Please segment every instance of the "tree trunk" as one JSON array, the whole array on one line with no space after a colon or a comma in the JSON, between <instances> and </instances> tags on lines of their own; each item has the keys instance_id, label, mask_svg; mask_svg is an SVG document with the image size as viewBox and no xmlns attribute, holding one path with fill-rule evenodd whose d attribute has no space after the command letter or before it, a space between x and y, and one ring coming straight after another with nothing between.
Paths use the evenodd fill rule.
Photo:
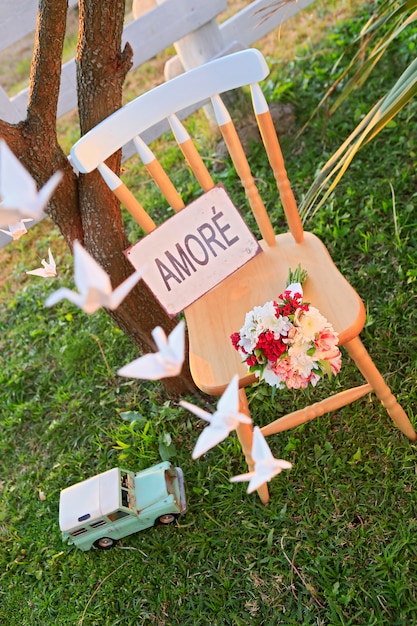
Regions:
<instances>
[{"instance_id":1,"label":"tree trunk","mask_svg":"<svg viewBox=\"0 0 417 626\"><path fill-rule=\"evenodd\" d=\"M71 248L75 239L79 240L109 275L114 289L134 271L124 254L127 244L119 203L97 172L77 177L57 141L56 128L57 106L60 82L62 51L66 24L67 0L40 0L32 68L27 119L15 125L8 124L0 120L0 133L40 186L58 169L64 172L64 177L48 205L48 212ZM121 45L125 6L125 0L79 0L80 24L76 61L78 100L81 135L122 106L122 88L127 73L131 66L132 49L127 44L122 52ZM151 336L152 329L159 324L168 335L178 322L169 318L141 280L116 311L107 311L114 321L143 353L156 350ZM187 357L180 377L163 379L165 390L175 395L196 390L191 378ZM120 169L120 153L108 159L107 164L118 174Z\"/></svg>"},{"instance_id":2,"label":"tree trunk","mask_svg":"<svg viewBox=\"0 0 417 626\"><path fill-rule=\"evenodd\" d=\"M82 237L82 227L78 207L78 194L76 177L64 153L58 143L56 129L57 107L60 83L62 55L67 13L67 0L39 0L39 7L30 79L28 108L26 119L15 125L0 121L0 134L29 171L39 186L43 185L55 171L60 170L64 173L64 178L54 194L48 208L48 213L59 228L70 247L73 240Z\"/></svg>"},{"instance_id":3,"label":"tree trunk","mask_svg":"<svg viewBox=\"0 0 417 626\"><path fill-rule=\"evenodd\" d=\"M127 44L121 53L121 44L125 4L124 0L81 0L80 5L80 27L77 54L77 79L80 126L82 135L122 105L122 88L127 73L131 66L132 49ZM83 244L111 277L114 288L132 273L133 269L123 253L128 246L123 225L119 202L104 182L98 172L79 176L79 201L84 237ZM177 322L170 319L141 281L115 312L109 312L116 323L140 349L156 349L149 332L158 324L169 334ZM184 367L186 374L179 378L165 379L164 384L168 392L179 393L193 388L188 368ZM108 159L107 165L118 174L120 169L120 153Z\"/></svg>"}]
</instances>

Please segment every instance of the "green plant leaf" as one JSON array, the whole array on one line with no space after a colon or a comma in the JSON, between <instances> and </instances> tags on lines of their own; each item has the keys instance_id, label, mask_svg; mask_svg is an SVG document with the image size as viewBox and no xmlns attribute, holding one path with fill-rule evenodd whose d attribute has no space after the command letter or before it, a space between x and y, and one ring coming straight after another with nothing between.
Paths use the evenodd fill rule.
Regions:
<instances>
[{"instance_id":1,"label":"green plant leaf","mask_svg":"<svg viewBox=\"0 0 417 626\"><path fill-rule=\"evenodd\" d=\"M176 455L177 451L172 441L171 433L165 432L160 435L158 448L161 459L165 461L169 460Z\"/></svg>"},{"instance_id":2,"label":"green plant leaf","mask_svg":"<svg viewBox=\"0 0 417 626\"><path fill-rule=\"evenodd\" d=\"M140 413L133 411L126 411L120 413L121 418L126 421L131 423L135 422L136 423L141 427L145 426L147 419Z\"/></svg>"},{"instance_id":3,"label":"green plant leaf","mask_svg":"<svg viewBox=\"0 0 417 626\"><path fill-rule=\"evenodd\" d=\"M415 59L403 73L392 88L371 110L321 170L300 205L300 214L305 221L309 214L313 215L321 207L331 194L351 163L354 157L362 146L373 139L408 103L417 93L417 59ZM317 198L323 194L319 202L315 205ZM314 212L310 212L315 204ZM332 178L331 184L325 189Z\"/></svg>"}]
</instances>

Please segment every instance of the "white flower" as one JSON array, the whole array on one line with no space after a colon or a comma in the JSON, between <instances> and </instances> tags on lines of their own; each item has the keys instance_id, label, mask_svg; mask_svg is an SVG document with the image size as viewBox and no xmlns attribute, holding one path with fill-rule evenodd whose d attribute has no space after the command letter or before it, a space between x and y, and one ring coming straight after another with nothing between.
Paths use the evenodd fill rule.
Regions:
<instances>
[{"instance_id":1,"label":"white flower","mask_svg":"<svg viewBox=\"0 0 417 626\"><path fill-rule=\"evenodd\" d=\"M262 331L262 314L261 316L262 307L255 307L252 311L248 312L245 317L245 321L240 331L241 338L239 344L247 353L251 353L254 349L257 343L259 335Z\"/></svg>"},{"instance_id":2,"label":"white flower","mask_svg":"<svg viewBox=\"0 0 417 626\"><path fill-rule=\"evenodd\" d=\"M291 327L291 323L287 317L281 316L277 317L275 307L273 301L269 301L262 306L257 306L251 311L246 314L245 318L245 322L239 333L241 338L238 344L243 348L246 353L252 353L258 341L259 336L262 332L269 331L273 332L276 337L282 336L286 336Z\"/></svg>"},{"instance_id":3,"label":"white flower","mask_svg":"<svg viewBox=\"0 0 417 626\"><path fill-rule=\"evenodd\" d=\"M308 355L307 352L311 347L311 343L302 343L298 342L293 344L289 347L288 354L289 358L291 359L292 367L295 370L301 375L307 378L310 374L314 367L316 363L316 359L312 356Z\"/></svg>"},{"instance_id":4,"label":"white flower","mask_svg":"<svg viewBox=\"0 0 417 626\"><path fill-rule=\"evenodd\" d=\"M274 303L271 301L266 303L263 307L259 307L261 310L261 321L262 331L266 331L269 330L274 333L277 337L280 335L287 335L288 331L291 327L291 323L287 317L279 316L277 317L275 308Z\"/></svg>"},{"instance_id":5,"label":"white flower","mask_svg":"<svg viewBox=\"0 0 417 626\"><path fill-rule=\"evenodd\" d=\"M281 378L274 372L270 364L268 364L264 369L260 378L260 380L264 380L265 382L271 386L275 386L279 389L284 389L285 385ZM256 372L256 375L259 376L259 372Z\"/></svg>"},{"instance_id":6,"label":"white flower","mask_svg":"<svg viewBox=\"0 0 417 626\"><path fill-rule=\"evenodd\" d=\"M297 342L303 341L309 342L314 340L317 334L323 330L328 323L326 318L322 315L320 313L317 308L310 306L308 311L301 311L299 317L294 321L297 328L297 333L293 340Z\"/></svg>"}]
</instances>

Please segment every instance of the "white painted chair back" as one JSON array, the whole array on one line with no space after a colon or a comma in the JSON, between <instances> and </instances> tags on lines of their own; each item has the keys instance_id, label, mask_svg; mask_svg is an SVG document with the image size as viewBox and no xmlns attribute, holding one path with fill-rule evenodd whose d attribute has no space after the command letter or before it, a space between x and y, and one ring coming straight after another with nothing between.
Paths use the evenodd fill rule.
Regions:
<instances>
[{"instance_id":1,"label":"white painted chair back","mask_svg":"<svg viewBox=\"0 0 417 626\"><path fill-rule=\"evenodd\" d=\"M203 190L206 191L214 186L213 181L177 114L185 109L212 100L216 118L243 185L263 238L271 246L275 245L275 234L257 189L241 144L230 116L219 94L244 86L250 85L254 110L277 183L290 229L297 242L303 239L301 223L286 174L278 141L267 104L258 83L268 75L269 69L262 54L258 50L249 49L217 59L183 74L138 97L110 116L91 130L74 145L71 151L71 160L80 173L87 173L98 169L110 187L147 233L155 228L155 223L125 187L120 179L103 163L110 155L132 141L141 159L173 208L178 211L184 206L180 197L141 136L150 127L162 120L167 120L179 145Z\"/></svg>"}]
</instances>

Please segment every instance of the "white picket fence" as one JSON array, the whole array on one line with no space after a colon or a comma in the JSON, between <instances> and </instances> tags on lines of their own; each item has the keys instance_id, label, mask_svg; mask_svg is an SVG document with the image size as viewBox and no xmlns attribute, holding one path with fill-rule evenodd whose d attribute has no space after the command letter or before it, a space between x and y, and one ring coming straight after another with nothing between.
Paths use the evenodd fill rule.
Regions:
<instances>
[{"instance_id":1,"label":"white picket fence","mask_svg":"<svg viewBox=\"0 0 417 626\"><path fill-rule=\"evenodd\" d=\"M217 18L227 7L227 0L133 0L133 20L125 24L122 42L129 42L133 49L133 69L141 66L174 44L179 55L167 63L165 74L167 78L217 56L252 45L301 10L311 4L315 0L294 0L291 4L285 1L277 2L280 7L269 19L264 19L274 0L254 0L230 18L219 24ZM0 52L18 43L24 37L35 30L37 7L37 0L0 0ZM77 107L75 59L71 59L62 66L61 85L58 106L58 118ZM28 87L11 98L0 84L0 118L13 124L25 117L28 98ZM144 139L149 142L166 130L165 126L158 126L148 132ZM0 233L0 248L11 240ZM69 8L77 6L77 0L69 0ZM192 112L185 110L183 117ZM142 12L144 6L150 10Z\"/></svg>"},{"instance_id":2,"label":"white picket fence","mask_svg":"<svg viewBox=\"0 0 417 626\"><path fill-rule=\"evenodd\" d=\"M196 42L201 37L205 27L210 26L210 33L219 45L213 56L224 53L234 46L244 48L249 46L260 39L302 9L311 4L315 0L295 0L289 4L282 2L282 7L266 20L262 21L264 13L272 5L272 0L257 0L248 3L246 7L218 26L220 36L214 37L216 25L214 23L218 15L227 9L227 0L167 0L127 24L124 29L123 40L129 42L134 51L133 68L139 67L176 42L180 45L182 40L193 34ZM0 0L0 52L16 43L35 28L37 7L37 0ZM76 93L75 62L73 59L63 65L61 87L58 110L59 117L77 107ZM0 117L7 121L14 122L25 117L28 95L27 87L11 99L0 85ZM77 0L69 0L70 8L77 4Z\"/></svg>"}]
</instances>

